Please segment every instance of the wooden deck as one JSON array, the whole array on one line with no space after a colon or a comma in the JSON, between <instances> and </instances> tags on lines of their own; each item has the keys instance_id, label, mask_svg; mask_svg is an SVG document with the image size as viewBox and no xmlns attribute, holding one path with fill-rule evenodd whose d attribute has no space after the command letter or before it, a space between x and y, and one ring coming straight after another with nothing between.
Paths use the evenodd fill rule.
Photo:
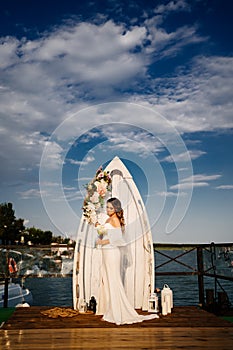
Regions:
<instances>
[{"instance_id":1,"label":"wooden deck","mask_svg":"<svg viewBox=\"0 0 233 350\"><path fill-rule=\"evenodd\" d=\"M92 314L82 314L72 317L51 319L40 312L49 309L45 307L18 308L10 319L6 322L0 330L0 350L31 350L54 349L70 350L77 349L164 349L211 349L228 350L232 348L233 340L233 324L205 311L199 309L195 307L176 307L171 315L165 316L157 319L131 325L116 326L116 325L101 321L101 316L97 316Z\"/></svg>"}]
</instances>

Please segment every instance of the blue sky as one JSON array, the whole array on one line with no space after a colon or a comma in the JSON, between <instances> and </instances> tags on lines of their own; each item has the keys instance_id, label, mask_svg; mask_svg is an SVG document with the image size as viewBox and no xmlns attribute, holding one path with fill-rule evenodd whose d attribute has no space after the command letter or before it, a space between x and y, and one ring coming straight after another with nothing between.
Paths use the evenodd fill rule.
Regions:
<instances>
[{"instance_id":1,"label":"blue sky","mask_svg":"<svg viewBox=\"0 0 233 350\"><path fill-rule=\"evenodd\" d=\"M1 34L0 57L0 160L1 164L0 181L0 202L13 202L17 217L25 218L28 227L33 226L74 238L79 222L84 191L83 186L94 174L99 165L107 164L116 154L122 159L132 174L145 202L155 242L187 243L198 242L232 242L233 172L232 151L233 147L232 86L233 67L232 48L232 2L227 0L127 1L42 1L16 0L0 3L0 28ZM176 224L168 226L173 212L176 216Z\"/></svg>"}]
</instances>

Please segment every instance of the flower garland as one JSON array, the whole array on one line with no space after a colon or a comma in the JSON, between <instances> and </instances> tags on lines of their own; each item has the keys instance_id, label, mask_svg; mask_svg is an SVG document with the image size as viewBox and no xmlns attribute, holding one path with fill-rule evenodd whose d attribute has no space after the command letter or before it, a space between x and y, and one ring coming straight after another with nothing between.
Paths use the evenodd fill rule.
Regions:
<instances>
[{"instance_id":1,"label":"flower garland","mask_svg":"<svg viewBox=\"0 0 233 350\"><path fill-rule=\"evenodd\" d=\"M85 186L87 192L83 205L83 214L89 224L94 224L98 221L97 218L98 213L100 210L104 205L104 199L107 193L107 192L111 191L111 186L112 180L110 175L109 172L103 171L102 165L96 172L96 174L92 181L86 185Z\"/></svg>"}]
</instances>

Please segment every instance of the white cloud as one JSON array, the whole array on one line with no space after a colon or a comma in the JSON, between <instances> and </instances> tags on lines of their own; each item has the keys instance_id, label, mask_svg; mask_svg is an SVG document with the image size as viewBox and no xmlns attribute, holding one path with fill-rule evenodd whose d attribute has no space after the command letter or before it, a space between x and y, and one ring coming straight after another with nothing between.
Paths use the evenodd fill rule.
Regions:
<instances>
[{"instance_id":1,"label":"white cloud","mask_svg":"<svg viewBox=\"0 0 233 350\"><path fill-rule=\"evenodd\" d=\"M75 190L71 190L68 192L63 196L58 196L51 198L51 203L60 203L58 202L64 203L64 200L67 200L68 202L79 201L84 199L84 197L81 192L78 192L77 189Z\"/></svg>"},{"instance_id":2,"label":"white cloud","mask_svg":"<svg viewBox=\"0 0 233 350\"><path fill-rule=\"evenodd\" d=\"M162 56L170 56L190 43L199 42L207 39L198 36L197 27L190 26L185 28L178 27L173 31L168 33L164 27L162 14L172 11L188 10L188 6L185 1L170 1L165 7L157 7L154 16L144 21L141 26L133 25L129 28L123 24L117 24L111 21L99 24L85 22L62 26L44 34L36 40L20 40L10 37L2 38L0 49L0 64L2 68L0 83L1 122L0 135L0 158L2 166L1 177L2 181L25 180L37 181L35 173L38 169L42 152L46 143L50 142L50 168L60 167L62 163L62 147L55 142L48 141L46 135L51 133L67 116L67 112L79 110L94 102L121 99L138 103L155 110L164 115L179 132L193 132L201 130L213 130L232 127L232 88L231 75L233 63L231 57L197 57L189 71L181 70L169 78L152 78L148 71L148 66ZM128 136L119 134L119 129L108 135L114 147L121 149L130 146L133 153L140 152L143 156L148 152L160 152L162 148L159 143L145 135L133 135L130 141ZM161 127L156 121L139 112L132 115L119 111L119 121L137 123L138 120L147 120L146 125L152 132ZM189 152L191 159L196 159L206 153L198 150ZM81 119L80 125L71 125L79 131L91 123ZM89 116L95 126L102 120L98 114ZM180 153L175 161L184 161L187 155ZM145 85L151 93L147 95L142 93ZM136 91L133 97L130 93L132 87ZM173 161L169 155L165 161ZM112 120L110 110L108 120ZM75 165L77 160L71 160Z\"/></svg>"},{"instance_id":3,"label":"white cloud","mask_svg":"<svg viewBox=\"0 0 233 350\"><path fill-rule=\"evenodd\" d=\"M126 150L129 152L135 153L141 156L141 157L145 157L149 154L157 154L163 150L164 148L161 142L152 134L149 131L140 129L140 130L133 125L115 125L111 126L108 126L104 128L103 132L105 136L110 144L106 147L105 142L100 148L106 151L109 150L113 150L116 152L119 150Z\"/></svg>"},{"instance_id":4,"label":"white cloud","mask_svg":"<svg viewBox=\"0 0 233 350\"><path fill-rule=\"evenodd\" d=\"M157 192L156 194L161 197L176 197L178 196L178 192L174 192L168 191L167 192L163 191L164 192ZM185 196L188 194L185 192L179 192L179 196ZM176 189L175 187L174 189Z\"/></svg>"},{"instance_id":5,"label":"white cloud","mask_svg":"<svg viewBox=\"0 0 233 350\"><path fill-rule=\"evenodd\" d=\"M151 45L145 48L146 53L151 54L153 53L153 58L156 60L160 60L163 58L168 58L176 56L178 52L180 52L184 47L188 45L201 43L206 41L209 39L206 37L202 37L197 34L197 28L194 26L189 27L185 26L177 29L176 31L168 33L163 29L154 27L155 21L150 19L145 22L148 28L149 33L149 40L151 41Z\"/></svg>"},{"instance_id":6,"label":"white cloud","mask_svg":"<svg viewBox=\"0 0 233 350\"><path fill-rule=\"evenodd\" d=\"M76 192L68 194L66 194L66 199L70 202L81 200L84 200L84 196L80 193L77 193L77 190Z\"/></svg>"},{"instance_id":7,"label":"white cloud","mask_svg":"<svg viewBox=\"0 0 233 350\"><path fill-rule=\"evenodd\" d=\"M66 162L68 162L73 165L86 165L94 161L96 159L92 156L89 156L85 157L85 160L78 161L73 159L67 159L66 157Z\"/></svg>"},{"instance_id":8,"label":"white cloud","mask_svg":"<svg viewBox=\"0 0 233 350\"><path fill-rule=\"evenodd\" d=\"M192 160L194 160L205 154L206 154L206 152L197 150L189 150L191 151L183 152L184 153L169 155L162 160L170 163L177 162L186 162L189 160L189 156Z\"/></svg>"},{"instance_id":9,"label":"white cloud","mask_svg":"<svg viewBox=\"0 0 233 350\"><path fill-rule=\"evenodd\" d=\"M179 27L175 30L170 32L165 29L163 25L165 18L172 12L178 12L182 11L185 12L190 11L191 7L186 1L183 0L171 1L166 4L160 4L153 10L156 15L146 19L144 23L147 29L148 33L148 39L152 43L146 47L146 53L153 53L153 58L160 59L166 57L171 57L177 55L178 52L182 50L182 48L188 45L200 43L208 40L208 38L203 36L198 35L198 30L197 26L185 26Z\"/></svg>"},{"instance_id":10,"label":"white cloud","mask_svg":"<svg viewBox=\"0 0 233 350\"><path fill-rule=\"evenodd\" d=\"M18 40L14 38L10 37L6 37L8 38L1 38L0 41L0 68L2 69L15 63L18 61L17 51L18 47Z\"/></svg>"},{"instance_id":11,"label":"white cloud","mask_svg":"<svg viewBox=\"0 0 233 350\"><path fill-rule=\"evenodd\" d=\"M19 192L18 192L22 200L23 199L40 198L43 193L43 196L47 195L46 194L44 190L43 192L36 189L30 189L25 191Z\"/></svg>"},{"instance_id":12,"label":"white cloud","mask_svg":"<svg viewBox=\"0 0 233 350\"><path fill-rule=\"evenodd\" d=\"M63 159L62 154L63 156L63 150L61 146L57 143L53 141L46 141L46 150L47 168L52 169L62 168L63 164Z\"/></svg>"},{"instance_id":13,"label":"white cloud","mask_svg":"<svg viewBox=\"0 0 233 350\"><path fill-rule=\"evenodd\" d=\"M179 183L175 185L170 186L170 188L171 190L180 189L180 190L191 189L192 187L196 188L200 187L204 187L209 186L209 181L213 181L218 179L223 176L219 174L210 175L200 174L196 174L186 178L181 179Z\"/></svg>"},{"instance_id":14,"label":"white cloud","mask_svg":"<svg viewBox=\"0 0 233 350\"><path fill-rule=\"evenodd\" d=\"M137 74L143 76L145 72L143 58L140 52L137 53L133 52L134 48L142 46L144 39L146 39L146 28L135 26L128 30L122 25L116 25L112 20L99 25L86 22L71 26L64 26L44 37L37 40L37 46L32 47L25 45L24 66L26 63L26 68L31 65L31 70L35 68L42 71L42 76L47 77L47 82L54 86L55 81L59 81L58 87L66 88L68 84L76 84L77 97L81 86L85 91L84 83L90 90L95 84L99 84L99 89L102 85L109 86L114 86L127 83Z\"/></svg>"},{"instance_id":15,"label":"white cloud","mask_svg":"<svg viewBox=\"0 0 233 350\"><path fill-rule=\"evenodd\" d=\"M216 189L219 190L219 189L222 190L229 190L233 189L233 185L219 185L221 186L217 186Z\"/></svg>"},{"instance_id":16,"label":"white cloud","mask_svg":"<svg viewBox=\"0 0 233 350\"><path fill-rule=\"evenodd\" d=\"M191 181L196 182L207 181L211 181L219 179L219 178L223 176L219 174L211 175L200 174L196 174L191 177L186 178L182 179L182 182L187 182Z\"/></svg>"},{"instance_id":17,"label":"white cloud","mask_svg":"<svg viewBox=\"0 0 233 350\"><path fill-rule=\"evenodd\" d=\"M88 181L88 182L93 179L90 177L81 177L75 180L78 181Z\"/></svg>"},{"instance_id":18,"label":"white cloud","mask_svg":"<svg viewBox=\"0 0 233 350\"><path fill-rule=\"evenodd\" d=\"M183 182L185 183L181 183L174 185L170 186L170 189L173 190L180 189L178 190L183 190L192 189L194 187L196 188L201 187L205 187L210 185L206 182Z\"/></svg>"},{"instance_id":19,"label":"white cloud","mask_svg":"<svg viewBox=\"0 0 233 350\"><path fill-rule=\"evenodd\" d=\"M166 16L173 12L190 11L189 3L183 0L179 0L156 6L152 17L146 16L139 26L134 24L139 22L131 20L131 27L125 24L108 20L100 22L71 22L44 33L35 40L19 39L12 37L2 38L0 48L0 66L1 70L0 85L1 122L0 131L0 146L1 180L4 185L21 186L27 184L28 190L16 194L25 199L36 198L48 195L47 189L53 188L55 195L53 200L64 201L64 197L70 202L82 199L82 195L73 188L65 187L66 195L56 195L59 185L56 178L43 185L46 191L41 192L36 189L38 184L38 170L42 153L45 145L49 145L49 167L54 170L63 166L63 139L48 141L48 137L71 113L102 102L118 101L133 102L158 112L166 118L178 133L194 133L198 131L216 131L228 132L233 126L232 111L233 92L232 88L233 58L217 56L199 56L184 62L185 66L177 67L175 62L182 62L183 57L179 56L183 49L206 43L208 53L208 38L201 35L197 24L185 25L179 23L172 29L166 28ZM145 120L145 128L155 135L163 129L166 133L166 124L160 119L148 117L147 112L139 110L132 114L126 109L111 110L111 106L108 113L99 112L91 114L85 119L81 119L75 124L70 123L69 127L80 133L87 131L91 125L96 126L117 121L134 125ZM151 152L159 155L164 148L157 140L144 133L122 133L122 129L116 125L107 135L109 142L114 150L130 150L136 154L144 156ZM191 178L182 179L179 184L172 185L167 192L158 193L157 196L176 197L179 189L182 196L186 195L186 189L207 187L211 181L219 179L221 175L196 174ZM166 157L164 161L181 163L187 160L187 153L181 152L172 157ZM193 161L206 154L188 141L194 150L189 150L189 155ZM232 185L221 185L215 189L232 190ZM93 140L92 130L81 142ZM160 67L166 69L166 65L170 68L163 76ZM70 164L79 165L75 159L69 159ZM90 178L82 177L77 180L89 182ZM86 157L85 162L90 162L94 159ZM96 132L96 140L101 135Z\"/></svg>"},{"instance_id":20,"label":"white cloud","mask_svg":"<svg viewBox=\"0 0 233 350\"><path fill-rule=\"evenodd\" d=\"M76 187L68 186L64 186L63 189L65 191L69 191L67 192L72 191L77 191L77 188Z\"/></svg>"},{"instance_id":21,"label":"white cloud","mask_svg":"<svg viewBox=\"0 0 233 350\"><path fill-rule=\"evenodd\" d=\"M1 135L0 159L2 164L1 171L1 177L2 181L6 181L9 183L15 179L20 180L24 180L32 182L36 180L37 177L34 172L39 166L41 155L46 142L46 138L36 131L29 133L21 133L16 127L12 126L9 130Z\"/></svg>"},{"instance_id":22,"label":"white cloud","mask_svg":"<svg viewBox=\"0 0 233 350\"><path fill-rule=\"evenodd\" d=\"M52 182L49 181L45 182L41 182L41 186L42 185L45 187L58 187L59 185L60 184L56 182Z\"/></svg>"},{"instance_id":23,"label":"white cloud","mask_svg":"<svg viewBox=\"0 0 233 350\"><path fill-rule=\"evenodd\" d=\"M136 101L142 100L147 101L150 106L156 105L159 112L171 121L172 125L177 128L180 132L190 132L203 131L228 130L233 127L232 108L233 110L233 94L231 77L233 74L233 57L224 57L215 56L211 57L199 57L194 59L192 65L189 70L178 71L177 74L165 79L157 79L153 82L154 86L157 82L160 97L148 96L139 97Z\"/></svg>"},{"instance_id":24,"label":"white cloud","mask_svg":"<svg viewBox=\"0 0 233 350\"><path fill-rule=\"evenodd\" d=\"M136 76L144 76L145 70L145 63L140 52L134 54L133 49L142 45L146 33L145 28L135 26L130 30L125 31L125 27L109 21L101 25L97 25L86 22L70 26L64 26L34 41L20 40L8 37L4 38L0 49L0 63L4 69L1 73L0 83L1 87L0 101L1 105L0 117L1 121L0 157L3 168L2 176L8 180L22 169L29 168L29 164L34 169L39 164L41 155L46 139L39 131L50 133L66 118L67 112L72 108L76 110L86 106L85 99L112 94L114 87L127 86L133 82ZM60 150L58 145L51 144L51 166L60 166ZM5 151L7 147L7 156Z\"/></svg>"},{"instance_id":25,"label":"white cloud","mask_svg":"<svg viewBox=\"0 0 233 350\"><path fill-rule=\"evenodd\" d=\"M176 1L171 1L166 4L161 4L156 7L154 11L157 14L161 14L165 15L169 13L174 11L175 12L182 10L189 10L190 8L186 1L182 0L178 0Z\"/></svg>"}]
</instances>

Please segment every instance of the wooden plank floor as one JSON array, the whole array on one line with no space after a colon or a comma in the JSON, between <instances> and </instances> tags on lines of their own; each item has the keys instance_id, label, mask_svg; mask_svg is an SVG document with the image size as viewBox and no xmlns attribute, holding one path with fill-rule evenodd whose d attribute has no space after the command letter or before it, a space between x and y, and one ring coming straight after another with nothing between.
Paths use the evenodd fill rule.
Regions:
<instances>
[{"instance_id":1,"label":"wooden plank floor","mask_svg":"<svg viewBox=\"0 0 233 350\"><path fill-rule=\"evenodd\" d=\"M0 350L25 350L60 349L64 350L83 349L163 349L211 349L228 350L232 348L233 340L233 324L227 321L221 319L212 314L194 307L176 307L171 315L137 324L120 326L101 321L101 316L91 315L80 315L70 318L63 318L51 319L41 314L41 312L49 308L34 307L29 308L21 308L17 309L10 319L4 325L0 330Z\"/></svg>"},{"instance_id":2,"label":"wooden plank floor","mask_svg":"<svg viewBox=\"0 0 233 350\"><path fill-rule=\"evenodd\" d=\"M59 328L118 328L119 326L111 323L101 321L101 317L93 314L79 314L74 317L68 317L64 318L60 317L55 319L50 318L42 314L43 311L51 309L47 307L39 307L33 306L29 308L18 308L7 322L4 324L3 329L45 329L50 328L52 329ZM215 315L193 306L188 307L174 307L172 314L165 316L160 315L159 319L150 320L130 325L124 325L120 326L125 328L130 327L130 328L163 327L233 327L233 324L216 316ZM145 314L139 310L138 313Z\"/></svg>"},{"instance_id":3,"label":"wooden plank floor","mask_svg":"<svg viewBox=\"0 0 233 350\"><path fill-rule=\"evenodd\" d=\"M140 331L139 328L117 328L111 329L107 328L79 329L53 329L31 330L29 329L20 331L14 330L10 331L6 330L1 332L0 345L1 350L52 350L96 349L106 350L129 349L137 350L140 349L157 349L161 350L196 349L227 350L232 349L233 339L233 333L229 329L221 328L179 328L162 327L158 328L142 328Z\"/></svg>"}]
</instances>

